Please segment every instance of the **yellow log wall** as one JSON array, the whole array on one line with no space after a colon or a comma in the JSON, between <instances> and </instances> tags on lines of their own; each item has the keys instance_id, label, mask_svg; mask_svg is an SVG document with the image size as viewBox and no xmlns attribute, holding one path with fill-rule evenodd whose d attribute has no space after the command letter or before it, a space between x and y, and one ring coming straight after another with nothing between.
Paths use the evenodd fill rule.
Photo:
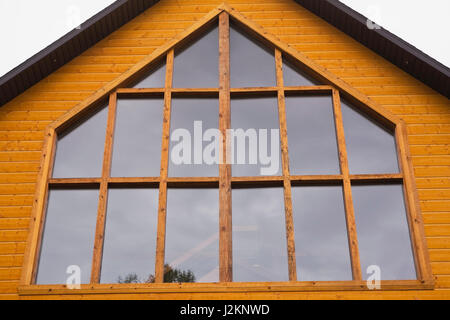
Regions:
<instances>
[{"instance_id":1,"label":"yellow log wall","mask_svg":"<svg viewBox=\"0 0 450 320\"><path fill-rule=\"evenodd\" d=\"M450 105L449 100L393 65L291 0L228 0L228 4L284 42L298 50L354 87L371 99L405 120L407 124L408 135L433 272L436 282L436 290L410 291L342 292L215 293L151 294L44 296L38 298L96 299L124 298L175 299L215 299L219 298L232 299L380 299L450 299ZM129 68L223 2L218 0L163 0L118 30L7 104L0 108L0 299L32 298L17 295L17 288L21 272L44 135L46 126Z\"/></svg>"}]
</instances>

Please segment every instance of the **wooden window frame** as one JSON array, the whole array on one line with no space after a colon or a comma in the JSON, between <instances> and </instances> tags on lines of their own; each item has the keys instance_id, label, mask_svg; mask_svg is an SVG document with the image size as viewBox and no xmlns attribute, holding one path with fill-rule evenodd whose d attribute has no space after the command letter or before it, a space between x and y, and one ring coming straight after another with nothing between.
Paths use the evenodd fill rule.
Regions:
<instances>
[{"instance_id":1,"label":"wooden window frame","mask_svg":"<svg viewBox=\"0 0 450 320\"><path fill-rule=\"evenodd\" d=\"M23 271L18 294L31 295L52 294L145 293L180 292L262 292L273 291L368 290L366 282L362 280L351 187L352 183L368 184L399 183L403 185L405 205L417 276L417 280L381 280L381 290L434 289L434 284L423 229L423 225L407 142L406 126L403 121L390 114L301 55L264 32L233 9L222 4L170 46L158 53L111 88L84 102L82 107L76 108L47 128L35 200L33 207L32 231L29 236ZM210 96L219 98L219 129L223 134L222 155L226 160L227 144L225 131L231 126L230 99L234 96L272 95L277 96L281 148L282 176L235 177L231 176L231 164L219 164L219 177L168 177L168 166L171 104L172 96ZM83 284L79 290L70 290L64 285L39 285L35 284L49 189L56 187L99 188L99 199L90 284ZM283 186L289 282L232 282L232 234L231 191L234 187L253 186ZM163 283L165 243L167 187L187 187L191 188L214 187L219 189L219 283ZM100 284L100 279L108 190L108 186L159 188L158 219L156 242L155 284ZM352 276L354 280L342 281L297 281L294 231L291 189L291 185L331 185L342 185ZM290 175L285 99L285 94L329 94L332 98L337 143L341 173L334 175ZM110 177L117 101L120 97L143 97L156 95L164 98L160 177ZM396 174L365 174L353 175L349 173L348 162L341 109L341 95L393 131L395 135L400 172ZM106 96L109 100L103 162L101 178L51 178L58 134L72 124L86 118L107 101ZM274 52L276 72L276 87L230 88L229 35L230 17L272 48ZM211 24L219 23L219 88L198 89L184 88L172 88L174 51L190 40L190 34L207 30ZM292 62L309 71L329 85L286 87L283 82L283 61L285 57ZM162 57L166 60L165 88L124 88L142 75L148 67Z\"/></svg>"}]
</instances>

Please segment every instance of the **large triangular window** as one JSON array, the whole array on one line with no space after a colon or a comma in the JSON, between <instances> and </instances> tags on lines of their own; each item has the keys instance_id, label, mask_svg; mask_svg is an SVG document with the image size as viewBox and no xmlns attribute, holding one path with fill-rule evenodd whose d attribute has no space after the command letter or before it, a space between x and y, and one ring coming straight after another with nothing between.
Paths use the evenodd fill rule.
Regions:
<instances>
[{"instance_id":1,"label":"large triangular window","mask_svg":"<svg viewBox=\"0 0 450 320\"><path fill-rule=\"evenodd\" d=\"M176 282L287 282L305 286L332 285L361 286L362 281L376 274L382 280L399 280L398 285L418 285L425 276L417 228L413 219L416 212L410 175L401 124L386 118L349 94L247 25L224 11L129 78L109 95L108 100L72 117L50 135L48 151L54 161L49 163L44 184L40 209L45 218L45 226L39 236L32 282L39 284L65 284L69 265L80 267L82 283L147 283Z\"/></svg>"}]
</instances>

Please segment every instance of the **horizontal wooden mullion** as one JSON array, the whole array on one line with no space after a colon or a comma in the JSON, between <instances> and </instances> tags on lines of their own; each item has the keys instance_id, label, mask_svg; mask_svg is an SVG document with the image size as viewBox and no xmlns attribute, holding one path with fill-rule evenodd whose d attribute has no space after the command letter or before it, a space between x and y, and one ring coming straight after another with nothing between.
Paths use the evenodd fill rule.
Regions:
<instances>
[{"instance_id":1,"label":"horizontal wooden mullion","mask_svg":"<svg viewBox=\"0 0 450 320\"><path fill-rule=\"evenodd\" d=\"M165 92L165 88L121 88L117 89L117 95L132 93L137 93L135 94L144 93L163 93Z\"/></svg>"},{"instance_id":2,"label":"horizontal wooden mullion","mask_svg":"<svg viewBox=\"0 0 450 320\"><path fill-rule=\"evenodd\" d=\"M167 90L163 88L122 88L117 90L118 96L120 98L147 98L158 97L162 99L164 96L165 91L167 91L175 97L191 97L189 96L198 97L218 97L219 93L219 88L183 88L169 89Z\"/></svg>"},{"instance_id":3,"label":"horizontal wooden mullion","mask_svg":"<svg viewBox=\"0 0 450 320\"><path fill-rule=\"evenodd\" d=\"M403 178L403 174L358 174L356 175L349 175L350 181L357 183L371 183L369 182L378 183L397 183L402 182ZM342 175L291 175L290 177L293 184L311 183L316 182L321 184L340 182L344 179Z\"/></svg>"},{"instance_id":4,"label":"horizontal wooden mullion","mask_svg":"<svg viewBox=\"0 0 450 320\"><path fill-rule=\"evenodd\" d=\"M166 179L169 187L218 187L219 177L170 177ZM107 179L108 185L112 187L138 187L139 185L151 187L157 187L160 181L160 177L112 177ZM98 187L103 179L100 178L54 178L49 181L49 186L53 188L58 187L67 187L74 188L78 187L82 188L91 187ZM260 182L277 182L282 181L282 177L261 176L263 177L234 177L232 182L240 183L247 182L256 184Z\"/></svg>"},{"instance_id":5,"label":"horizontal wooden mullion","mask_svg":"<svg viewBox=\"0 0 450 320\"><path fill-rule=\"evenodd\" d=\"M231 184L232 188L248 188L279 187L283 187L283 176L249 176L247 177L231 177Z\"/></svg>"},{"instance_id":6,"label":"horizontal wooden mullion","mask_svg":"<svg viewBox=\"0 0 450 320\"><path fill-rule=\"evenodd\" d=\"M182 98L187 97L187 98L191 97L198 98L206 97L211 98L219 98L219 89L213 88L197 89L193 88L195 89L171 89L171 94L173 98Z\"/></svg>"},{"instance_id":7,"label":"horizontal wooden mullion","mask_svg":"<svg viewBox=\"0 0 450 320\"><path fill-rule=\"evenodd\" d=\"M177 92L186 93L212 93L216 92L217 93L219 92L219 88L172 88L169 90L173 93L179 93Z\"/></svg>"},{"instance_id":8,"label":"horizontal wooden mullion","mask_svg":"<svg viewBox=\"0 0 450 320\"><path fill-rule=\"evenodd\" d=\"M282 282L245 282L220 284L216 283L174 283L128 284L82 284L80 289L76 290L68 289L66 285L23 285L18 287L18 291L19 295L76 295L81 294L85 295L94 294L128 293L132 294L139 293L191 293L198 292L202 293L253 292L291 292L314 291L371 291L368 287L366 281L316 281ZM433 290L433 283L428 281L410 280L380 280L381 290L371 290L374 292L384 292L392 290Z\"/></svg>"},{"instance_id":9,"label":"horizontal wooden mullion","mask_svg":"<svg viewBox=\"0 0 450 320\"><path fill-rule=\"evenodd\" d=\"M291 183L293 186L304 185L329 185L342 184L343 180L343 176L341 175L291 175L290 177Z\"/></svg>"},{"instance_id":10,"label":"horizontal wooden mullion","mask_svg":"<svg viewBox=\"0 0 450 320\"><path fill-rule=\"evenodd\" d=\"M278 87L246 87L242 88L232 88L230 89L230 93L233 95L244 93L271 93L276 94L278 91Z\"/></svg>"},{"instance_id":11,"label":"horizontal wooden mullion","mask_svg":"<svg viewBox=\"0 0 450 320\"><path fill-rule=\"evenodd\" d=\"M99 187L100 184L102 179L100 178L51 178L53 179L49 179L49 187L51 188L55 188L68 187L72 188L77 187L83 188L90 187Z\"/></svg>"},{"instance_id":12,"label":"horizontal wooden mullion","mask_svg":"<svg viewBox=\"0 0 450 320\"><path fill-rule=\"evenodd\" d=\"M119 88L116 93L120 94L137 93L135 94L144 93L163 93L167 90L164 88ZM188 92L196 93L215 92L219 92L219 88L172 88L168 90L173 93L174 92L185 92L190 93Z\"/></svg>"},{"instance_id":13,"label":"horizontal wooden mullion","mask_svg":"<svg viewBox=\"0 0 450 320\"><path fill-rule=\"evenodd\" d=\"M177 182L171 181L173 182L167 182L167 188L170 189L178 189L176 188L183 189L203 189L201 188L208 189L218 189L219 187L219 181L192 181L188 182L176 181Z\"/></svg>"},{"instance_id":14,"label":"horizontal wooden mullion","mask_svg":"<svg viewBox=\"0 0 450 320\"><path fill-rule=\"evenodd\" d=\"M162 101L164 97L164 92L159 91L159 89L146 89L144 90L139 91L121 92L117 92L118 99L134 99L153 98L160 98Z\"/></svg>"},{"instance_id":15,"label":"horizontal wooden mullion","mask_svg":"<svg viewBox=\"0 0 450 320\"><path fill-rule=\"evenodd\" d=\"M137 97L141 96L163 94L166 90L163 88L120 88L116 90L119 98L128 97L135 95ZM235 96L241 94L276 94L280 88L276 87L245 87L243 88L231 88L230 90L231 94ZM331 86L294 86L282 88L289 93L324 93L331 92L332 88ZM220 90L219 88L171 88L169 92L180 95L185 94L218 94Z\"/></svg>"},{"instance_id":16,"label":"horizontal wooden mullion","mask_svg":"<svg viewBox=\"0 0 450 320\"><path fill-rule=\"evenodd\" d=\"M219 177L168 177L167 180L169 182L175 183L180 182L215 182L219 181Z\"/></svg>"},{"instance_id":17,"label":"horizontal wooden mullion","mask_svg":"<svg viewBox=\"0 0 450 320\"><path fill-rule=\"evenodd\" d=\"M160 177L111 177L107 180L109 184L130 183L130 184L137 183L159 183L160 179Z\"/></svg>"},{"instance_id":18,"label":"horizontal wooden mullion","mask_svg":"<svg viewBox=\"0 0 450 320\"><path fill-rule=\"evenodd\" d=\"M310 94L311 93L331 93L333 89L333 87L331 86L323 85L321 86L286 86L285 85L284 90L287 94L298 93Z\"/></svg>"},{"instance_id":19,"label":"horizontal wooden mullion","mask_svg":"<svg viewBox=\"0 0 450 320\"><path fill-rule=\"evenodd\" d=\"M349 176L351 181L356 184L363 183L401 183L403 180L403 174L359 174ZM80 188L91 187L98 187L102 178L53 178L49 180L49 187L69 187L71 188L79 186ZM330 184L341 183L343 179L342 175L293 175L289 177L294 185L309 184ZM160 177L115 177L107 179L109 184L114 186L121 185L125 186L129 184L130 186L140 184L154 185L155 186L160 182ZM232 177L232 182L234 186L243 185L256 185L259 183L276 183L284 181L281 176L250 176L246 177ZM172 177L167 180L173 187L177 184L186 184L213 185L219 181L219 177Z\"/></svg>"},{"instance_id":20,"label":"horizontal wooden mullion","mask_svg":"<svg viewBox=\"0 0 450 320\"><path fill-rule=\"evenodd\" d=\"M349 175L349 177L352 183L378 183L376 184L383 183L401 183L403 180L403 175L401 174L359 174L357 175Z\"/></svg>"},{"instance_id":21,"label":"horizontal wooden mullion","mask_svg":"<svg viewBox=\"0 0 450 320\"><path fill-rule=\"evenodd\" d=\"M170 177L166 179L168 188L219 188L219 177Z\"/></svg>"},{"instance_id":22,"label":"horizontal wooden mullion","mask_svg":"<svg viewBox=\"0 0 450 320\"><path fill-rule=\"evenodd\" d=\"M235 182L239 182L256 181L254 182L263 181L283 181L283 177L281 176L233 176L231 179L231 181Z\"/></svg>"},{"instance_id":23,"label":"horizontal wooden mullion","mask_svg":"<svg viewBox=\"0 0 450 320\"><path fill-rule=\"evenodd\" d=\"M116 179L108 181L108 188L159 188L159 178L148 178L126 179L122 180L119 178L120 179Z\"/></svg>"}]
</instances>

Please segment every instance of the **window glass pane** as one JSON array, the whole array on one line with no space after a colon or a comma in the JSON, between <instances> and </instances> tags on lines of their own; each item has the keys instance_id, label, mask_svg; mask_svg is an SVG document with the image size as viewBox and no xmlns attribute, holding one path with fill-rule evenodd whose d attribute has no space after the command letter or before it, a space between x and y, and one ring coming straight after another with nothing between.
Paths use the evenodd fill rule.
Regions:
<instances>
[{"instance_id":1,"label":"window glass pane","mask_svg":"<svg viewBox=\"0 0 450 320\"><path fill-rule=\"evenodd\" d=\"M163 111L164 103L162 98L147 98L145 99L117 99L117 110L112 161L111 175L115 177L127 177L160 176L160 162L162 134Z\"/></svg>"},{"instance_id":2,"label":"window glass pane","mask_svg":"<svg viewBox=\"0 0 450 320\"><path fill-rule=\"evenodd\" d=\"M341 186L302 186L292 188L292 196L295 238L297 277L298 281L327 281L352 280L345 213Z\"/></svg>"},{"instance_id":3,"label":"window glass pane","mask_svg":"<svg viewBox=\"0 0 450 320\"><path fill-rule=\"evenodd\" d=\"M133 88L164 88L165 86L165 76L166 72L165 63L160 63L152 68L146 75L133 86Z\"/></svg>"},{"instance_id":4,"label":"window glass pane","mask_svg":"<svg viewBox=\"0 0 450 320\"><path fill-rule=\"evenodd\" d=\"M367 279L370 274L366 273L368 266L375 265L381 267L381 280L401 280L416 279L415 269L403 195L403 190L401 185L373 185L365 186L352 186L352 193L354 204L359 249L363 279Z\"/></svg>"},{"instance_id":5,"label":"window glass pane","mask_svg":"<svg viewBox=\"0 0 450 320\"><path fill-rule=\"evenodd\" d=\"M284 86L309 86L320 85L320 82L314 79L305 72L300 70L292 64L284 59L283 60L283 68Z\"/></svg>"},{"instance_id":6,"label":"window glass pane","mask_svg":"<svg viewBox=\"0 0 450 320\"><path fill-rule=\"evenodd\" d=\"M42 246L40 255L39 266L36 283L39 284L66 284L66 281L70 274L66 273L68 267L72 265L80 267L81 273L81 283L90 283L90 278L97 216L98 198L98 190L78 190L68 189L62 190L59 189L55 190L50 190L45 225L43 233Z\"/></svg>"},{"instance_id":7,"label":"window glass pane","mask_svg":"<svg viewBox=\"0 0 450 320\"><path fill-rule=\"evenodd\" d=\"M103 255L103 259L101 275L101 283L108 283L153 282L155 262L156 242L156 231L158 211L158 189L132 188L134 189L109 189Z\"/></svg>"},{"instance_id":8,"label":"window glass pane","mask_svg":"<svg viewBox=\"0 0 450 320\"><path fill-rule=\"evenodd\" d=\"M397 159L395 138L393 134L374 122L370 120L344 100L341 100L345 137L348 153L349 169L351 174L367 174L390 173L398 173L399 171Z\"/></svg>"},{"instance_id":9,"label":"window glass pane","mask_svg":"<svg viewBox=\"0 0 450 320\"><path fill-rule=\"evenodd\" d=\"M335 174L339 174L340 170L339 165L332 101L331 96L291 96L286 98L286 111L290 166L290 173L294 175Z\"/></svg>"},{"instance_id":10,"label":"window glass pane","mask_svg":"<svg viewBox=\"0 0 450 320\"><path fill-rule=\"evenodd\" d=\"M255 87L276 86L275 59L273 50L269 50L253 40L240 30L230 26L230 79L231 87Z\"/></svg>"},{"instance_id":11,"label":"window glass pane","mask_svg":"<svg viewBox=\"0 0 450 320\"><path fill-rule=\"evenodd\" d=\"M65 132L59 135L57 143L53 173L53 178L101 177L104 148L106 130L107 112L108 108L104 107L94 115L90 117L85 121L72 127Z\"/></svg>"},{"instance_id":12,"label":"window glass pane","mask_svg":"<svg viewBox=\"0 0 450 320\"><path fill-rule=\"evenodd\" d=\"M258 188L254 189L232 189L233 231L233 281L242 282L273 281L288 281L288 273L286 239L285 218L283 195L283 188Z\"/></svg>"},{"instance_id":13,"label":"window glass pane","mask_svg":"<svg viewBox=\"0 0 450 320\"><path fill-rule=\"evenodd\" d=\"M173 82L173 86L177 88L218 88L218 81L219 77L218 72L218 68L219 51L218 46L219 42L218 37L218 27L216 27L196 41L191 45L180 52L176 52L176 55L174 61Z\"/></svg>"},{"instance_id":14,"label":"window glass pane","mask_svg":"<svg viewBox=\"0 0 450 320\"><path fill-rule=\"evenodd\" d=\"M217 98L172 98L171 124L171 134L168 175L172 177L193 176L218 176L218 166L219 154L214 151L219 151L220 136L209 133L214 133L218 134L219 112L219 103Z\"/></svg>"},{"instance_id":15,"label":"window glass pane","mask_svg":"<svg viewBox=\"0 0 450 320\"><path fill-rule=\"evenodd\" d=\"M231 99L231 126L234 134L230 138L233 144L232 148L233 158L232 172L233 176L281 175L281 158L279 134L279 123L277 101L277 97L263 97L261 98L247 98Z\"/></svg>"},{"instance_id":16,"label":"window glass pane","mask_svg":"<svg viewBox=\"0 0 450 320\"><path fill-rule=\"evenodd\" d=\"M169 189L167 197L166 247L166 251L165 282L215 282L219 281L219 194L217 189Z\"/></svg>"}]
</instances>

